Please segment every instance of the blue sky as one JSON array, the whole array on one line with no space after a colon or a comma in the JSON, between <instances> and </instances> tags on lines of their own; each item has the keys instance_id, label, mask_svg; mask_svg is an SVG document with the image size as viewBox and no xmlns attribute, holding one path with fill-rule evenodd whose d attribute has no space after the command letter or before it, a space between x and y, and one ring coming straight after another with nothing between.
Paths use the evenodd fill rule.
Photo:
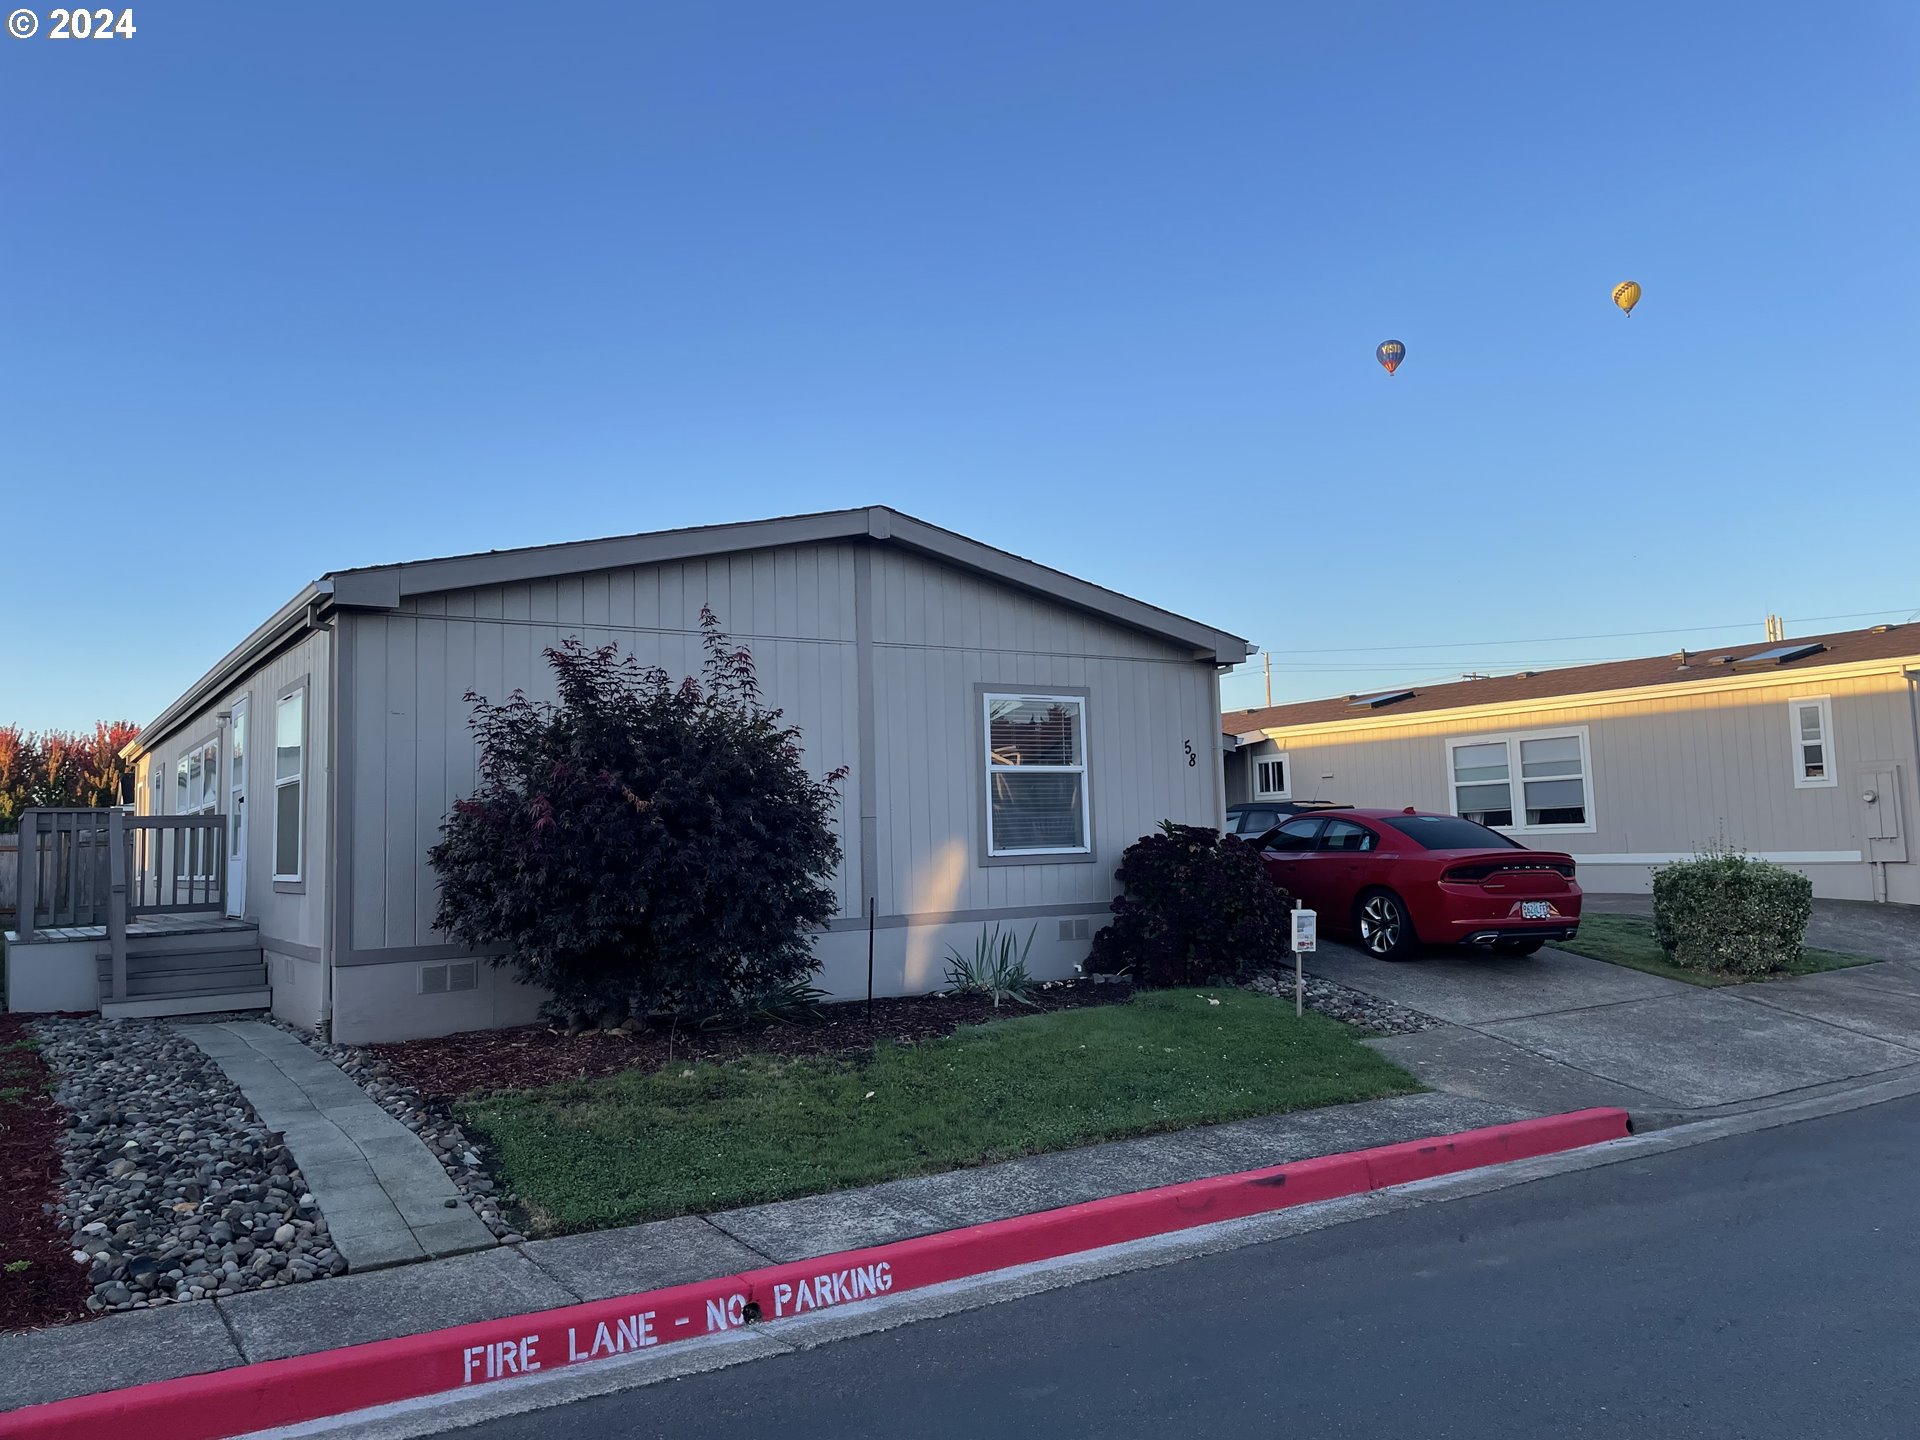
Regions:
<instances>
[{"instance_id":1,"label":"blue sky","mask_svg":"<svg viewBox=\"0 0 1920 1440\"><path fill-rule=\"evenodd\" d=\"M1759 638L1770 609L1801 634L1920 610L1915 380L1901 353L1920 323L1919 10L1909 5L964 4L136 4L132 40L49 41L0 41L0 531L0 717L38 726L149 717L300 585L329 567L880 502L1251 637L1274 650L1276 698L1302 698L1418 679ZM1259 701L1259 662L1225 684L1229 704ZM1631 321L1607 297L1624 277L1646 287ZM1371 355L1391 335L1410 352L1391 380ZM1548 639L1691 627L1687 636Z\"/></svg>"}]
</instances>

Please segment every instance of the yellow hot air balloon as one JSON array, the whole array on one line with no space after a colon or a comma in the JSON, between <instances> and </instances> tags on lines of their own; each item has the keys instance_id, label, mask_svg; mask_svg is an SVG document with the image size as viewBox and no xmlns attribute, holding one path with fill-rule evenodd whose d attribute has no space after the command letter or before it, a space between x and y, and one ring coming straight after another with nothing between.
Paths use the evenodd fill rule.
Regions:
<instances>
[{"instance_id":1,"label":"yellow hot air balloon","mask_svg":"<svg viewBox=\"0 0 1920 1440\"><path fill-rule=\"evenodd\" d=\"M1630 317L1632 311L1641 298L1641 286L1635 281L1626 281L1615 287L1612 293L1613 302L1624 313Z\"/></svg>"}]
</instances>

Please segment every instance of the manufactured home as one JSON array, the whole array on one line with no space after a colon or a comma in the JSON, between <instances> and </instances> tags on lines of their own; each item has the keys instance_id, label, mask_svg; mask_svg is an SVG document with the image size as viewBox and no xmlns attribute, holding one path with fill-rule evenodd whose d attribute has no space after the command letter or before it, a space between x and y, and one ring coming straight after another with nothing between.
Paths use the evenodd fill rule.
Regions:
<instances>
[{"instance_id":1,"label":"manufactured home","mask_svg":"<svg viewBox=\"0 0 1920 1440\"><path fill-rule=\"evenodd\" d=\"M544 997L435 931L436 879L425 857L454 801L473 789L476 754L465 694L553 696L543 650L571 636L621 649L679 675L699 672L701 607L754 653L765 698L800 729L815 773L843 768L838 916L817 939L821 986L839 998L867 993L870 914L875 994L915 993L942 985L948 946L964 948L995 922L1034 932L1030 966L1039 977L1068 975L1110 906L1121 850L1164 820L1217 825L1222 814L1218 674L1250 653L1243 640L882 507L329 572L307 586L166 708L129 750L138 774L134 815L42 813L33 834L35 906L26 924L22 979L46 1009L98 1003L111 1013L148 1014L255 1007L355 1043L528 1022Z\"/></svg>"},{"instance_id":2,"label":"manufactured home","mask_svg":"<svg viewBox=\"0 0 1920 1440\"><path fill-rule=\"evenodd\" d=\"M1393 689L1226 714L1223 718L1224 778L1229 803L1315 799L1456 813L1500 829L1526 845L1572 852L1586 889L1602 892L1646 892L1654 869L1718 839L1805 872L1821 897L1920 904L1920 868L1908 832L1920 810L1920 625L1900 625L1601 664Z\"/></svg>"}]
</instances>

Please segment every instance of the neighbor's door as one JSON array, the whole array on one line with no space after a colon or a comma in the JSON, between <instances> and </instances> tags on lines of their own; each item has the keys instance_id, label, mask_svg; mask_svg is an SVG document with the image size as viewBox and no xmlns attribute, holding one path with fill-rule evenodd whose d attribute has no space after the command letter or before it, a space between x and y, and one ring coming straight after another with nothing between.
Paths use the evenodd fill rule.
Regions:
<instances>
[{"instance_id":1,"label":"neighbor's door","mask_svg":"<svg viewBox=\"0 0 1920 1440\"><path fill-rule=\"evenodd\" d=\"M248 738L249 702L243 697L232 706L227 751L229 758L228 850L227 863L227 914L236 917L244 915L246 906L247 775L249 755Z\"/></svg>"}]
</instances>

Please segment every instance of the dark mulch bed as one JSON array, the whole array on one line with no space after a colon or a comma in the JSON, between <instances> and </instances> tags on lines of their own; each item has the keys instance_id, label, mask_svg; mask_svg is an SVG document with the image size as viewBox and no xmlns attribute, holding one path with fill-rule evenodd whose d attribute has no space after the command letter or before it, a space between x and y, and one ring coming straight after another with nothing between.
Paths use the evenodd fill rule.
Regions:
<instances>
[{"instance_id":1,"label":"dark mulch bed","mask_svg":"<svg viewBox=\"0 0 1920 1440\"><path fill-rule=\"evenodd\" d=\"M45 1207L56 1202L62 1181L61 1139L66 1116L52 1098L50 1072L31 1042L25 1016L0 1013L0 1331L27 1329L86 1317L87 1272L72 1262L65 1224Z\"/></svg>"},{"instance_id":2,"label":"dark mulch bed","mask_svg":"<svg viewBox=\"0 0 1920 1440\"><path fill-rule=\"evenodd\" d=\"M671 1061L724 1060L748 1054L798 1057L866 1052L878 1039L910 1044L942 1037L966 1025L1036 1013L1113 1003L1130 998L1131 986L1081 980L1032 991L1033 1005L1006 1004L997 1009L981 997L921 996L875 999L869 1027L865 1001L823 1005L824 1019L809 1023L764 1023L726 1031L648 1030L637 1033L595 1031L572 1035L544 1025L472 1032L372 1047L395 1079L432 1098L444 1100L493 1091L523 1089L603 1076L636 1067L657 1068Z\"/></svg>"}]
</instances>

